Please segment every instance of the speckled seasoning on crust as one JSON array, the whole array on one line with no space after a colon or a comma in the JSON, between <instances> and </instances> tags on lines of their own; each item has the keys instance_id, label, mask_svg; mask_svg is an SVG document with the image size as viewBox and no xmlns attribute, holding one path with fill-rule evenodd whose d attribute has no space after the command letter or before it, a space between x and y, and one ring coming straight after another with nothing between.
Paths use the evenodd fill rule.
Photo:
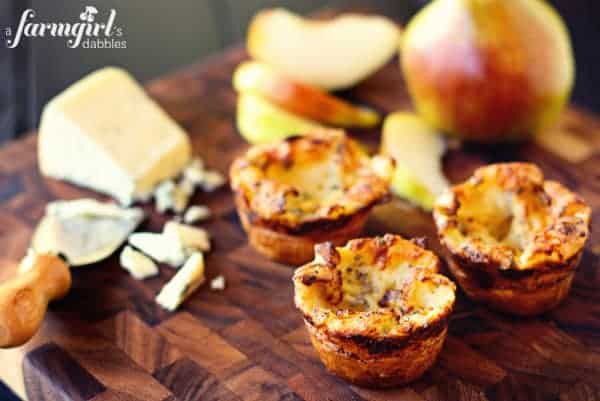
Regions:
<instances>
[{"instance_id":1,"label":"speckled seasoning on crust","mask_svg":"<svg viewBox=\"0 0 600 401\"><path fill-rule=\"evenodd\" d=\"M302 313L313 344L325 366L332 372L353 383L371 387L387 387L407 383L419 377L434 363L446 337L448 319L455 301L455 285L447 278L439 274L440 261L433 253L402 237L388 234L382 237L351 240L345 247L336 247L329 243L317 245L315 260L296 270L293 278L295 287L295 304Z\"/></svg>"},{"instance_id":2,"label":"speckled seasoning on crust","mask_svg":"<svg viewBox=\"0 0 600 401\"><path fill-rule=\"evenodd\" d=\"M272 259L292 264L304 263L312 258L314 245L327 240L340 245L359 234L372 207L388 199L390 181L393 171L393 161L389 158L378 156L371 158L361 149L358 143L348 138L342 130L316 130L305 135L292 137L273 144L251 147L246 154L234 161L230 171L231 183L240 217L252 245L258 250Z\"/></svg>"},{"instance_id":3,"label":"speckled seasoning on crust","mask_svg":"<svg viewBox=\"0 0 600 401\"><path fill-rule=\"evenodd\" d=\"M449 253L449 267L463 290L472 298L498 310L519 315L534 315L555 307L566 297L589 234L591 210L581 198L556 181L545 180L542 172L536 165L525 163L506 163L487 166L476 170L473 176L462 184L455 186L437 200L434 210L434 216L441 242Z\"/></svg>"}]
</instances>

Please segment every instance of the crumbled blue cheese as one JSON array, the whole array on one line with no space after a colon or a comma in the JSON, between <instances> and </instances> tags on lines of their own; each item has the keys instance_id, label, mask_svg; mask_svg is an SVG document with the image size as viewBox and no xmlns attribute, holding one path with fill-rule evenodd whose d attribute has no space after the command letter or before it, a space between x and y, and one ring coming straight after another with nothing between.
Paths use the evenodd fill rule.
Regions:
<instances>
[{"instance_id":1,"label":"crumbled blue cheese","mask_svg":"<svg viewBox=\"0 0 600 401\"><path fill-rule=\"evenodd\" d=\"M211 280L210 285L211 290L216 291L222 291L225 289L226 283L225 277L222 275L220 275Z\"/></svg>"},{"instance_id":2,"label":"crumbled blue cheese","mask_svg":"<svg viewBox=\"0 0 600 401\"><path fill-rule=\"evenodd\" d=\"M198 158L194 158L190 163L184 170L183 173L184 180L191 183L196 186L200 186L204 179L205 168L202 160Z\"/></svg>"},{"instance_id":3,"label":"crumbled blue cheese","mask_svg":"<svg viewBox=\"0 0 600 401\"><path fill-rule=\"evenodd\" d=\"M217 189L223 185L226 181L225 177L218 171L211 170L204 173L204 179L201 184L201 186L204 191L211 192Z\"/></svg>"},{"instance_id":4,"label":"crumbled blue cheese","mask_svg":"<svg viewBox=\"0 0 600 401\"><path fill-rule=\"evenodd\" d=\"M154 192L155 204L156 209L161 213L171 210L177 213L182 213L186 208L189 202L189 200L193 192L193 187L191 187L187 184L183 183L177 184L171 180L167 180L158 185Z\"/></svg>"},{"instance_id":5,"label":"crumbled blue cheese","mask_svg":"<svg viewBox=\"0 0 600 401\"><path fill-rule=\"evenodd\" d=\"M120 255L120 263L121 267L129 272L135 279L140 280L155 276L159 273L158 268L154 261L142 253L137 251L130 246L125 246Z\"/></svg>"},{"instance_id":6,"label":"crumbled blue cheese","mask_svg":"<svg viewBox=\"0 0 600 401\"><path fill-rule=\"evenodd\" d=\"M159 263L165 263L176 268L182 265L188 256L180 241L175 238L170 238L158 233L134 233L129 238L129 243Z\"/></svg>"},{"instance_id":7,"label":"crumbled blue cheese","mask_svg":"<svg viewBox=\"0 0 600 401\"><path fill-rule=\"evenodd\" d=\"M163 235L170 241L178 242L184 250L190 253L194 251L198 251L205 252L210 250L210 237L207 231L201 228L196 227L179 223L175 221L170 221L165 224L163 231Z\"/></svg>"},{"instance_id":8,"label":"crumbled blue cheese","mask_svg":"<svg viewBox=\"0 0 600 401\"><path fill-rule=\"evenodd\" d=\"M164 308L170 311L174 311L198 288L205 282L204 269L204 261L202 253L196 252L191 255L184 265L166 285L160 291L156 298L156 302Z\"/></svg>"},{"instance_id":9,"label":"crumbled blue cheese","mask_svg":"<svg viewBox=\"0 0 600 401\"><path fill-rule=\"evenodd\" d=\"M199 205L189 207L183 217L183 222L187 224L193 224L207 219L212 215L210 210L207 206Z\"/></svg>"}]
</instances>

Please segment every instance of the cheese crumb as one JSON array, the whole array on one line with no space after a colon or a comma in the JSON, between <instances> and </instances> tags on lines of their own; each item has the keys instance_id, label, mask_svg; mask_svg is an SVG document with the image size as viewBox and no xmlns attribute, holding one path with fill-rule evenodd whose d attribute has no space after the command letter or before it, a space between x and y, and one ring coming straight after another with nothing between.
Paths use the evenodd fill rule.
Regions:
<instances>
[{"instance_id":1,"label":"cheese crumb","mask_svg":"<svg viewBox=\"0 0 600 401\"><path fill-rule=\"evenodd\" d=\"M177 238L164 236L163 234L141 232L132 234L129 238L129 243L159 263L165 263L176 268L180 266L185 262L187 255L181 243Z\"/></svg>"},{"instance_id":2,"label":"cheese crumb","mask_svg":"<svg viewBox=\"0 0 600 401\"><path fill-rule=\"evenodd\" d=\"M142 253L135 250L130 246L126 246L120 254L120 263L121 267L129 272L136 280L142 280L157 275L159 272L158 268L154 262L148 257Z\"/></svg>"},{"instance_id":3,"label":"cheese crumb","mask_svg":"<svg viewBox=\"0 0 600 401\"><path fill-rule=\"evenodd\" d=\"M212 192L222 186L226 181L225 177L219 172L211 170L212 171L206 171L204 175L204 179L201 185L203 189L208 192Z\"/></svg>"},{"instance_id":4,"label":"cheese crumb","mask_svg":"<svg viewBox=\"0 0 600 401\"><path fill-rule=\"evenodd\" d=\"M216 291L221 291L225 289L226 283L225 277L222 275L220 275L211 280L210 285L211 290Z\"/></svg>"},{"instance_id":5,"label":"cheese crumb","mask_svg":"<svg viewBox=\"0 0 600 401\"><path fill-rule=\"evenodd\" d=\"M188 204L193 191L193 186L191 187L185 183L176 184L173 180L168 180L161 183L154 191L155 205L157 210L161 213L171 210L176 213L180 213L184 211Z\"/></svg>"},{"instance_id":6,"label":"cheese crumb","mask_svg":"<svg viewBox=\"0 0 600 401\"><path fill-rule=\"evenodd\" d=\"M185 168L183 173L184 179L198 187L204 181L204 177L205 169L204 164L202 160L198 158L194 158L190 164Z\"/></svg>"},{"instance_id":7,"label":"cheese crumb","mask_svg":"<svg viewBox=\"0 0 600 401\"><path fill-rule=\"evenodd\" d=\"M202 253L196 252L186 261L184 265L166 285L160 291L156 298L156 302L164 308L172 312L176 310L193 292L203 284L205 280L204 271L204 261Z\"/></svg>"},{"instance_id":8,"label":"cheese crumb","mask_svg":"<svg viewBox=\"0 0 600 401\"><path fill-rule=\"evenodd\" d=\"M193 224L208 219L211 215L210 209L206 206L190 206L184 215L183 218L184 223L189 224Z\"/></svg>"},{"instance_id":9,"label":"cheese crumb","mask_svg":"<svg viewBox=\"0 0 600 401\"><path fill-rule=\"evenodd\" d=\"M210 237L207 231L201 228L196 227L179 223L175 221L170 221L165 224L163 231L163 234L172 241L176 241L180 243L184 250L188 251L188 253L195 251L200 251L205 252L210 250Z\"/></svg>"}]
</instances>

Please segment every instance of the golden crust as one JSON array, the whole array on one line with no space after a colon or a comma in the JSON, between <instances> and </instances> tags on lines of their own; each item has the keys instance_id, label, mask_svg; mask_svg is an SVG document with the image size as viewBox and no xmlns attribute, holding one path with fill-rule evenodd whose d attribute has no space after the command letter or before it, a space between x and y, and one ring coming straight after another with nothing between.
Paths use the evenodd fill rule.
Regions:
<instances>
[{"instance_id":1,"label":"golden crust","mask_svg":"<svg viewBox=\"0 0 600 401\"><path fill-rule=\"evenodd\" d=\"M230 170L231 184L234 191L239 215L253 245L260 251L275 260L293 264L304 263L312 259L314 244L330 240L338 245L359 234L371 208L388 199L390 182L393 171L393 160L380 156L370 157L364 153L356 142L348 138L342 130L317 130L306 135L288 138L275 144L254 146L243 156L235 160Z\"/></svg>"},{"instance_id":2,"label":"golden crust","mask_svg":"<svg viewBox=\"0 0 600 401\"><path fill-rule=\"evenodd\" d=\"M557 305L566 295L589 233L591 210L582 199L557 182L545 181L541 171L536 165L525 163L505 163L487 166L477 170L469 180L452 188L438 199L434 208L434 216L441 242L449 252L449 266L460 285L471 298L484 302L496 309L520 315L530 315L540 313Z\"/></svg>"},{"instance_id":3,"label":"golden crust","mask_svg":"<svg viewBox=\"0 0 600 401\"><path fill-rule=\"evenodd\" d=\"M449 258L448 263L449 269L463 290L470 298L484 303L492 309L520 316L533 316L549 310L561 303L568 294L575 272L570 267L564 271L551 273L536 272L532 275L529 270L525 276L508 283L498 283L494 276L468 270ZM576 258L573 262L573 266L577 265L580 258Z\"/></svg>"},{"instance_id":4,"label":"golden crust","mask_svg":"<svg viewBox=\"0 0 600 401\"><path fill-rule=\"evenodd\" d=\"M455 286L450 280L438 273L440 263L437 257L414 242L389 234L383 237L351 240L346 246L337 248L328 243L317 245L315 259L296 270L294 277L296 305L302 312L314 345L328 369L350 381L363 385L381 387L405 383L419 377L434 361L446 335L447 320L455 301Z\"/></svg>"},{"instance_id":5,"label":"golden crust","mask_svg":"<svg viewBox=\"0 0 600 401\"><path fill-rule=\"evenodd\" d=\"M454 256L490 269L515 270L544 269L562 267L582 250L588 237L591 211L583 200L557 182L544 180L541 170L533 164L523 163L505 163L487 166L477 170L471 178L464 183L456 186L438 199L434 208L434 216L441 240Z\"/></svg>"},{"instance_id":6,"label":"golden crust","mask_svg":"<svg viewBox=\"0 0 600 401\"><path fill-rule=\"evenodd\" d=\"M368 210L354 214L348 218L340 219L333 224L332 223L306 231L300 235L293 235L256 224L251 224L252 214L247 208L245 203L236 194L236 202L240 219L245 230L248 234L250 244L262 254L273 260L297 266L311 260L314 256L314 246L320 242L329 241L336 245L342 245L350 239L359 236L368 218Z\"/></svg>"},{"instance_id":7,"label":"golden crust","mask_svg":"<svg viewBox=\"0 0 600 401\"><path fill-rule=\"evenodd\" d=\"M241 196L256 217L271 225L282 226L289 232L302 230L303 226L338 219L345 216L349 216L378 203L389 194L389 182L394 169L391 159L378 156L371 158L362 151L358 143L348 138L343 131L322 129L300 136L291 137L275 144L254 146L242 157L234 161L230 173L233 190Z\"/></svg>"}]
</instances>

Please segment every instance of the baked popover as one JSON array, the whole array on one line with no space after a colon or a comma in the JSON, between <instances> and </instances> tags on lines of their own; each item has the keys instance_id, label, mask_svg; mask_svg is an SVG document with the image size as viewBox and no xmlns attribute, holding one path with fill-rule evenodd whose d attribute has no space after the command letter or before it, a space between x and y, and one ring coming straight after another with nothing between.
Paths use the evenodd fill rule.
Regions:
<instances>
[{"instance_id":1,"label":"baked popover","mask_svg":"<svg viewBox=\"0 0 600 401\"><path fill-rule=\"evenodd\" d=\"M322 129L300 136L294 136L273 144L253 146L246 154L234 161L230 171L231 182L239 215L250 242L257 250L270 258L280 262L297 265L311 260L314 254L314 244L327 241L342 244L360 233L373 206L388 199L390 182L393 171L393 160L380 156L370 157L363 151L358 143L347 137L343 131Z\"/></svg>"},{"instance_id":2,"label":"baked popover","mask_svg":"<svg viewBox=\"0 0 600 401\"><path fill-rule=\"evenodd\" d=\"M295 304L302 313L313 345L327 369L350 382L367 387L387 387L404 384L417 379L434 363L446 337L448 319L455 301L455 285L445 276L438 274L440 262L437 256L414 241L406 240L399 236L388 234L382 237L356 239L339 248L329 243L316 245L314 260L296 270L293 279L295 287Z\"/></svg>"},{"instance_id":3,"label":"baked popover","mask_svg":"<svg viewBox=\"0 0 600 401\"><path fill-rule=\"evenodd\" d=\"M441 242L449 253L449 268L464 291L470 297L500 311L524 316L538 314L557 306L567 295L589 234L591 210L581 198L556 181L544 180L543 172L536 166L528 163L505 163L486 166L476 170L472 177L439 197L434 208L434 217Z\"/></svg>"}]
</instances>

